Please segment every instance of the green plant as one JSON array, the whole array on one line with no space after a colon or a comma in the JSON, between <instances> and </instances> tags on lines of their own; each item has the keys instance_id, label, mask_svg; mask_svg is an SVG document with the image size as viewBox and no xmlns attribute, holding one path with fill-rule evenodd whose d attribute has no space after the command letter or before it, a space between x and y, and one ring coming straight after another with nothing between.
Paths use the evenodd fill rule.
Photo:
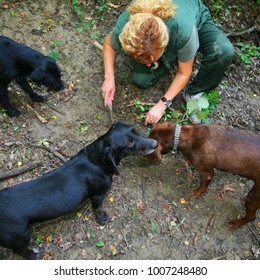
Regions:
<instances>
[{"instance_id":1,"label":"green plant","mask_svg":"<svg viewBox=\"0 0 260 280\"><path fill-rule=\"evenodd\" d=\"M129 79L129 76L127 72L125 71L121 73L121 78L126 81L127 80Z\"/></svg>"},{"instance_id":2,"label":"green plant","mask_svg":"<svg viewBox=\"0 0 260 280\"><path fill-rule=\"evenodd\" d=\"M134 207L133 209L132 207L132 218L135 219L139 216L139 212L138 208Z\"/></svg>"},{"instance_id":3,"label":"green plant","mask_svg":"<svg viewBox=\"0 0 260 280\"><path fill-rule=\"evenodd\" d=\"M85 10L84 11L83 6L82 1L74 0L70 0L72 1L69 1L71 8L73 12L76 16L77 18L77 22L75 26L76 30L81 33L81 32L86 31L90 31L94 29L96 22L97 24L97 19L99 20L103 20L106 14L106 10L107 10L109 6L106 2L108 1L104 0L97 0L97 4L95 6L94 16L89 17L88 15L87 17ZM95 33L94 33L90 36L95 40L99 38L99 34ZM93 17L96 15L96 18Z\"/></svg>"},{"instance_id":4,"label":"green plant","mask_svg":"<svg viewBox=\"0 0 260 280\"><path fill-rule=\"evenodd\" d=\"M237 51L237 53L243 63L247 64L251 64L251 57L258 57L260 54L260 47L258 47L253 45L247 44L242 43L244 42L237 42L236 45L239 49L239 51Z\"/></svg>"},{"instance_id":5,"label":"green plant","mask_svg":"<svg viewBox=\"0 0 260 280\"><path fill-rule=\"evenodd\" d=\"M220 95L218 91L216 90L212 90L211 92L207 94L203 94L202 96L197 99L193 99L188 101L186 104L186 109L185 113L187 117L191 115L196 114L197 117L205 123L210 123L211 121L208 117L209 112L216 108L220 100Z\"/></svg>"},{"instance_id":6,"label":"green plant","mask_svg":"<svg viewBox=\"0 0 260 280\"><path fill-rule=\"evenodd\" d=\"M100 20L104 20L106 13L107 10L109 6L108 5L106 2L108 1L104 0L97 0L98 4L98 16Z\"/></svg>"},{"instance_id":7,"label":"green plant","mask_svg":"<svg viewBox=\"0 0 260 280\"><path fill-rule=\"evenodd\" d=\"M226 16L230 14L230 12L228 8L225 8L224 10L224 5L226 4L227 0L211 0L213 15L213 19L216 20L217 20L217 17L220 11L225 11L225 14Z\"/></svg>"},{"instance_id":8,"label":"green plant","mask_svg":"<svg viewBox=\"0 0 260 280\"><path fill-rule=\"evenodd\" d=\"M180 104L184 112L170 108L165 111L161 120L166 121L170 120L176 123L187 123L190 115L195 114L201 121L205 123L209 123L212 121L208 117L209 113L216 108L219 102L220 95L217 90L212 90L210 93L202 95L200 98L191 100L186 103ZM136 111L139 114L138 119L144 119L146 113L150 110L152 106L147 105L143 105L142 103L135 99L134 103Z\"/></svg>"},{"instance_id":9,"label":"green plant","mask_svg":"<svg viewBox=\"0 0 260 280\"><path fill-rule=\"evenodd\" d=\"M54 48L62 42L58 39L57 39L51 43L51 47Z\"/></svg>"},{"instance_id":10,"label":"green plant","mask_svg":"<svg viewBox=\"0 0 260 280\"><path fill-rule=\"evenodd\" d=\"M156 221L152 219L151 221L150 219L150 224L151 222L150 227L152 231L157 231L158 230L158 226Z\"/></svg>"},{"instance_id":11,"label":"green plant","mask_svg":"<svg viewBox=\"0 0 260 280\"><path fill-rule=\"evenodd\" d=\"M50 57L54 59L54 60L58 60L60 56L60 53L58 52L51 52L47 55Z\"/></svg>"}]
</instances>

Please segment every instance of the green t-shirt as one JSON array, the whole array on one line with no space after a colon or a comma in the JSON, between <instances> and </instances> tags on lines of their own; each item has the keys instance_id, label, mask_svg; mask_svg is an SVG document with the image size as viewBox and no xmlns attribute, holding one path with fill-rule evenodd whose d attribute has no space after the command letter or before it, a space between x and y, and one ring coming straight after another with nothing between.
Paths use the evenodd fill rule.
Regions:
<instances>
[{"instance_id":1,"label":"green t-shirt","mask_svg":"<svg viewBox=\"0 0 260 280\"><path fill-rule=\"evenodd\" d=\"M164 53L161 58L166 67L169 68L175 63L176 59L180 61L185 62L191 59L196 53L199 47L199 39L198 34L199 30L204 22L211 19L210 14L206 6L199 0L175 0L174 3L177 4L176 17L167 19L165 22L169 32L169 42L167 47ZM111 34L110 39L111 45L113 49L117 51L121 49L121 44L119 40L119 36L121 33L125 25L129 20L130 14L127 10L120 15L116 24Z\"/></svg>"}]
</instances>

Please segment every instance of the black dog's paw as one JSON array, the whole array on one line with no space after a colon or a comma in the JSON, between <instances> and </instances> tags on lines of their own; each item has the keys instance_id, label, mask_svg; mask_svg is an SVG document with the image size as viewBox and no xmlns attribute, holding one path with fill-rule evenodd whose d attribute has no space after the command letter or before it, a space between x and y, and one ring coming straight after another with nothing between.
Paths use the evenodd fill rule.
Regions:
<instances>
[{"instance_id":1,"label":"black dog's paw","mask_svg":"<svg viewBox=\"0 0 260 280\"><path fill-rule=\"evenodd\" d=\"M107 211L101 210L97 211L96 210L95 215L96 221L101 225L102 225L106 224L107 220L108 222L109 216L106 212Z\"/></svg>"},{"instance_id":2,"label":"black dog's paw","mask_svg":"<svg viewBox=\"0 0 260 280\"><path fill-rule=\"evenodd\" d=\"M22 255L25 259L30 260L40 260L42 258L42 254L38 249L34 248L32 249L26 249L23 253Z\"/></svg>"},{"instance_id":3,"label":"black dog's paw","mask_svg":"<svg viewBox=\"0 0 260 280\"><path fill-rule=\"evenodd\" d=\"M13 118L11 117L16 117L20 116L21 112L20 114L20 111L15 108L9 108L9 110L8 108L6 112L8 116L8 117Z\"/></svg>"},{"instance_id":4,"label":"black dog's paw","mask_svg":"<svg viewBox=\"0 0 260 280\"><path fill-rule=\"evenodd\" d=\"M32 101L38 102L39 103L43 103L47 101L47 96L43 96L35 94L36 95L34 95L31 97Z\"/></svg>"}]
</instances>

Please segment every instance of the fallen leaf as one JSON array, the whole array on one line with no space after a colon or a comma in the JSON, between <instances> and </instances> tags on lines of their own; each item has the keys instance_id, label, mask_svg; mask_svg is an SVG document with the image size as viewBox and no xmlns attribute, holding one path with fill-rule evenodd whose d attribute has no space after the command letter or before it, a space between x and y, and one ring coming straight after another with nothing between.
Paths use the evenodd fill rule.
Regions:
<instances>
[{"instance_id":1,"label":"fallen leaf","mask_svg":"<svg viewBox=\"0 0 260 280\"><path fill-rule=\"evenodd\" d=\"M117 251L115 247L114 246L110 244L109 247L110 250L113 256L116 255Z\"/></svg>"},{"instance_id":2,"label":"fallen leaf","mask_svg":"<svg viewBox=\"0 0 260 280\"><path fill-rule=\"evenodd\" d=\"M52 236L48 236L46 239L47 242L51 242L52 240Z\"/></svg>"},{"instance_id":3,"label":"fallen leaf","mask_svg":"<svg viewBox=\"0 0 260 280\"><path fill-rule=\"evenodd\" d=\"M187 204L189 202L184 198L180 198L181 205L182 204Z\"/></svg>"},{"instance_id":4,"label":"fallen leaf","mask_svg":"<svg viewBox=\"0 0 260 280\"><path fill-rule=\"evenodd\" d=\"M82 213L81 212L77 212L77 215L80 219L82 217Z\"/></svg>"},{"instance_id":5,"label":"fallen leaf","mask_svg":"<svg viewBox=\"0 0 260 280\"><path fill-rule=\"evenodd\" d=\"M143 214L144 213L144 209L145 207L143 202L140 198L137 203L137 208L140 214Z\"/></svg>"},{"instance_id":6,"label":"fallen leaf","mask_svg":"<svg viewBox=\"0 0 260 280\"><path fill-rule=\"evenodd\" d=\"M221 200L222 200L224 196L223 195L223 194L219 192L217 195L218 199Z\"/></svg>"},{"instance_id":7,"label":"fallen leaf","mask_svg":"<svg viewBox=\"0 0 260 280\"><path fill-rule=\"evenodd\" d=\"M220 191L222 193L227 191L236 192L237 190L237 186L234 184L228 184L224 186Z\"/></svg>"}]
</instances>

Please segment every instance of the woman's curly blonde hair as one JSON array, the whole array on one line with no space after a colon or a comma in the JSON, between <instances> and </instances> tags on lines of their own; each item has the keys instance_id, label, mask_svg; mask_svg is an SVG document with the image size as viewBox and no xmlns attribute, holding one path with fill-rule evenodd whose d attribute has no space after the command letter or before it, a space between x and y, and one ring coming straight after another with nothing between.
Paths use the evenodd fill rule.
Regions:
<instances>
[{"instance_id":1,"label":"woman's curly blonde hair","mask_svg":"<svg viewBox=\"0 0 260 280\"><path fill-rule=\"evenodd\" d=\"M133 15L133 14L142 13L149 13L162 19L163 20L165 20L170 17L175 17L175 11L177 7L173 2L172 0L133 0L128 9L129 13Z\"/></svg>"},{"instance_id":2,"label":"woman's curly blonde hair","mask_svg":"<svg viewBox=\"0 0 260 280\"><path fill-rule=\"evenodd\" d=\"M122 47L126 53L138 62L146 61L155 62L155 58L154 55L159 53L161 56L167 45L169 40L168 29L164 22L164 21L170 17L175 17L175 11L177 6L175 6L172 0L134 0L131 4L128 9L131 15L130 19L124 27L122 32L119 37Z\"/></svg>"}]
</instances>

